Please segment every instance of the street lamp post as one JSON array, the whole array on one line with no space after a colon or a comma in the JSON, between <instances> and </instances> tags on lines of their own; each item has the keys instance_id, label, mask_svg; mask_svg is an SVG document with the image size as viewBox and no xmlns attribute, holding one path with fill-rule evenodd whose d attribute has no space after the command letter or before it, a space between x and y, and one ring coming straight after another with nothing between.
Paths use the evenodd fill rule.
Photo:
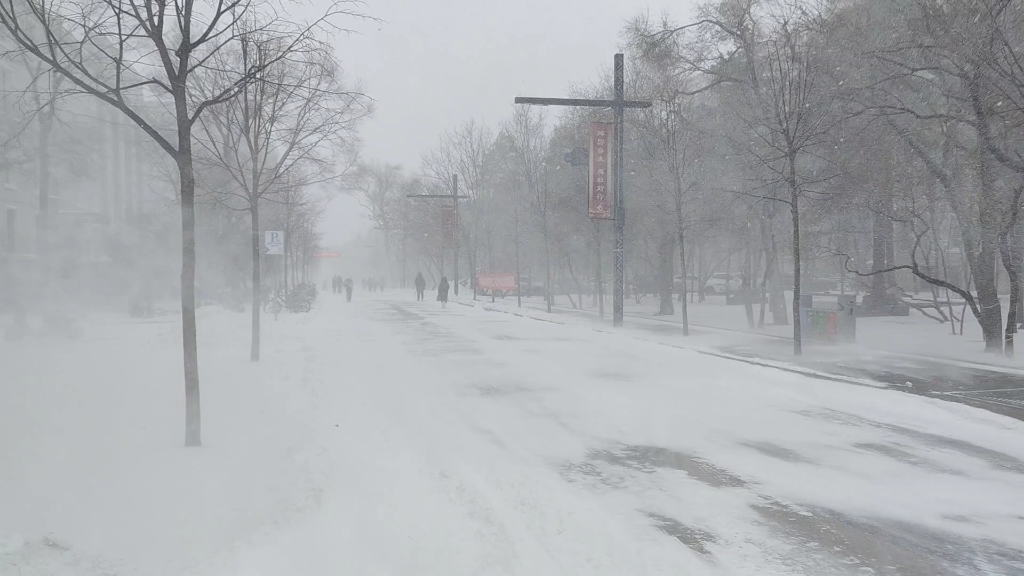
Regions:
<instances>
[{"instance_id":1,"label":"street lamp post","mask_svg":"<svg viewBox=\"0 0 1024 576\"><path fill-rule=\"evenodd\" d=\"M624 141L624 111L628 108L648 108L653 104L649 101L633 101L625 100L624 91L624 55L618 52L614 57L614 100L604 100L561 98L517 97L513 100L518 104L548 106L564 106L598 108L610 108L614 111L615 122L613 158L613 170L615 174L615 210L614 227L615 231L614 256L613 316L613 324L620 327L623 323L624 311L624 230L625 216L623 167Z\"/></svg>"},{"instance_id":2,"label":"street lamp post","mask_svg":"<svg viewBox=\"0 0 1024 576\"><path fill-rule=\"evenodd\" d=\"M458 174L452 174L451 190L451 194L411 194L407 195L408 198L417 199L433 199L452 200L454 205L454 263L453 267L454 279L454 285L453 287L455 296L459 295L459 280L458 276L459 256L459 200L469 199L470 196L458 194Z\"/></svg>"}]
</instances>

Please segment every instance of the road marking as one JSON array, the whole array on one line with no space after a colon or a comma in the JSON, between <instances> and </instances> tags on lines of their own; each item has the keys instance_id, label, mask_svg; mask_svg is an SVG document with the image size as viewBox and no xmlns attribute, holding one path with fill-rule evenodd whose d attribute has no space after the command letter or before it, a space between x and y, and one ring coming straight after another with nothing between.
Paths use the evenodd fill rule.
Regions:
<instances>
[{"instance_id":1,"label":"road marking","mask_svg":"<svg viewBox=\"0 0 1024 576\"><path fill-rule=\"evenodd\" d=\"M986 393L1001 392L1011 392L1024 391L1024 388L1007 388L1005 389L975 390L963 391L955 391L943 392L943 394L953 395L976 394Z\"/></svg>"},{"instance_id":2,"label":"road marking","mask_svg":"<svg viewBox=\"0 0 1024 576\"><path fill-rule=\"evenodd\" d=\"M1024 400L1005 399L982 396L968 396L960 395L959 397L968 399L973 402L986 402L988 403L1020 410L1024 407Z\"/></svg>"}]
</instances>

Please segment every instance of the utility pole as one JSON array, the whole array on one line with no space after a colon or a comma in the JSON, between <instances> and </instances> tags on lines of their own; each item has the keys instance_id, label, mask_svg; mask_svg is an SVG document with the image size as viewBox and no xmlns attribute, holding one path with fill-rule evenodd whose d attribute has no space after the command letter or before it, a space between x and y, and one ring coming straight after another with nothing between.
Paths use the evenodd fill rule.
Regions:
<instances>
[{"instance_id":1,"label":"utility pole","mask_svg":"<svg viewBox=\"0 0 1024 576\"><path fill-rule=\"evenodd\" d=\"M615 148L613 156L613 160L616 184L614 229L615 233L613 259L615 282L613 289L613 326L622 326L624 315L625 270L624 259L624 230L625 218L623 161L624 145L624 60L622 52L614 55L614 80ZM647 101L647 107L652 104Z\"/></svg>"},{"instance_id":2,"label":"utility pole","mask_svg":"<svg viewBox=\"0 0 1024 576\"><path fill-rule=\"evenodd\" d=\"M623 309L625 284L624 271L624 250L625 198L623 171L624 137L624 111L628 108L649 108L653 104L649 101L625 101L624 88L624 55L618 52L614 57L614 99L608 100L561 98L518 97L513 101L517 104L548 106L564 106L598 108L612 108L615 121L613 157L613 170L615 175L614 262L613 307L613 324L620 327L623 323L624 313Z\"/></svg>"}]
</instances>

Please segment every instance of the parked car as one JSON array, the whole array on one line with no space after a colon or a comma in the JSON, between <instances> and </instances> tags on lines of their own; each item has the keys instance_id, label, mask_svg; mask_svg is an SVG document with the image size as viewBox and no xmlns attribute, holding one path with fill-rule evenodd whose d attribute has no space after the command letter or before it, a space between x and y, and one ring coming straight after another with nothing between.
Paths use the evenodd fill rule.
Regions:
<instances>
[{"instance_id":1,"label":"parked car","mask_svg":"<svg viewBox=\"0 0 1024 576\"><path fill-rule=\"evenodd\" d=\"M699 277L693 275L687 275L686 278L687 283L686 287L688 293L697 293L701 284ZM674 292L678 293L682 290L683 284L683 275L679 275L674 278L673 287Z\"/></svg>"},{"instance_id":2,"label":"parked car","mask_svg":"<svg viewBox=\"0 0 1024 576\"><path fill-rule=\"evenodd\" d=\"M847 277L844 281L837 276L827 276L813 277L802 274L801 289L803 293L820 293L839 292L841 285L844 285L848 291L854 291L853 282L858 281L863 281L860 279ZM785 273L781 275L781 283L785 290L793 290L794 286L792 273Z\"/></svg>"},{"instance_id":3,"label":"parked car","mask_svg":"<svg viewBox=\"0 0 1024 576\"><path fill-rule=\"evenodd\" d=\"M546 292L545 288L543 284L535 281L531 282L521 278L519 282L519 287L524 297L537 296L545 296Z\"/></svg>"},{"instance_id":4,"label":"parked car","mask_svg":"<svg viewBox=\"0 0 1024 576\"><path fill-rule=\"evenodd\" d=\"M725 273L714 273L705 284L704 288L706 293L724 294L737 291L742 285L742 279L736 275Z\"/></svg>"}]
</instances>

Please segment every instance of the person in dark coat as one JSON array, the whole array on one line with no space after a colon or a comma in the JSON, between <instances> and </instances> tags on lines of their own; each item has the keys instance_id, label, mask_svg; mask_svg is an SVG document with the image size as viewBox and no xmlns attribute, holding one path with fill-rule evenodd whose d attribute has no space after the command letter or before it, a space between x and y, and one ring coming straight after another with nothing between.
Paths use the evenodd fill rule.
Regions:
<instances>
[{"instance_id":1,"label":"person in dark coat","mask_svg":"<svg viewBox=\"0 0 1024 576\"><path fill-rule=\"evenodd\" d=\"M446 308L446 305L448 301L449 283L446 277L442 277L441 281L438 286L438 293L437 300L441 302L442 308Z\"/></svg>"},{"instance_id":2,"label":"person in dark coat","mask_svg":"<svg viewBox=\"0 0 1024 576\"><path fill-rule=\"evenodd\" d=\"M353 282L351 278L343 280L343 286L345 293L347 302L351 302L352 296L353 286Z\"/></svg>"},{"instance_id":3,"label":"person in dark coat","mask_svg":"<svg viewBox=\"0 0 1024 576\"><path fill-rule=\"evenodd\" d=\"M417 301L421 301L424 300L424 295L426 284L425 278L423 277L422 273L418 272L414 282L415 287L416 291Z\"/></svg>"}]
</instances>

